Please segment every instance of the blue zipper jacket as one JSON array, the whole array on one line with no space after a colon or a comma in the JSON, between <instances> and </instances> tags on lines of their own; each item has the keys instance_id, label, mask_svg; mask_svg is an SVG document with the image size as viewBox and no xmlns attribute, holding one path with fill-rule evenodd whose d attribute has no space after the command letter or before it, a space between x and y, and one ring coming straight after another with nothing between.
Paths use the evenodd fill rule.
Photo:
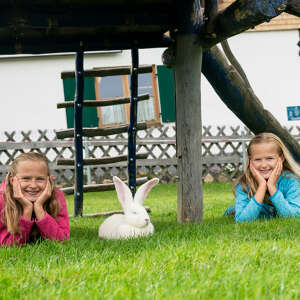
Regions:
<instances>
[{"instance_id":1,"label":"blue zipper jacket","mask_svg":"<svg viewBox=\"0 0 300 300\"><path fill-rule=\"evenodd\" d=\"M235 221L239 223L247 221L250 222L255 220L259 218L269 218L277 216L282 217L300 217L300 182L296 176L289 172L283 171L277 181L276 186L277 190L270 198L273 205L269 205L265 203L260 204L255 200L254 195L251 199L248 194L244 192L241 185L239 184L236 189L236 194L235 198L236 202L235 207Z\"/></svg>"}]
</instances>

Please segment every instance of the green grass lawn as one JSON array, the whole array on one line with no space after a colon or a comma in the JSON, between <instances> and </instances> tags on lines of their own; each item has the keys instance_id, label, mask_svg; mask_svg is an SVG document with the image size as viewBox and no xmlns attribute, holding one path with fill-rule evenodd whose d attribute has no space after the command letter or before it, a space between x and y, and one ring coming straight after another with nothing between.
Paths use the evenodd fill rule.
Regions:
<instances>
[{"instance_id":1,"label":"green grass lawn","mask_svg":"<svg viewBox=\"0 0 300 300\"><path fill-rule=\"evenodd\" d=\"M154 236L122 241L109 241L99 240L97 236L99 225L105 218L70 218L71 238L67 243L45 242L20 248L0 249L0 299L159 299L300 299L300 219L276 219L269 221L258 221L248 224L235 224L233 219L221 216L225 209L233 203L232 183L205 183L204 188L204 221L199 224L178 224L176 203L177 199L177 185L157 185L149 194L145 205L152 207L151 219L155 229ZM107 211L121 208L114 192L84 194L84 213ZM68 196L69 213L73 213L73 198Z\"/></svg>"}]
</instances>

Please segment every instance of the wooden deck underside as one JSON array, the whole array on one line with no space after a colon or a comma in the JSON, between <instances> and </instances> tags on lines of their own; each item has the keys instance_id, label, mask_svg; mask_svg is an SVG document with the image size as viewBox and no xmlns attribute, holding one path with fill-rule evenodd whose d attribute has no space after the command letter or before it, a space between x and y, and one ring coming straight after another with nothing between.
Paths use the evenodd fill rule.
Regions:
<instances>
[{"instance_id":1,"label":"wooden deck underside","mask_svg":"<svg viewBox=\"0 0 300 300\"><path fill-rule=\"evenodd\" d=\"M137 1L129 0L86 0L82 1L76 0L44 0L8 1L0 1L0 54L68 52L77 50L82 43L85 51L104 50L129 49L134 44L141 48L164 47L169 44L169 38L163 34L174 27L174 2L170 0L141 0Z\"/></svg>"}]
</instances>

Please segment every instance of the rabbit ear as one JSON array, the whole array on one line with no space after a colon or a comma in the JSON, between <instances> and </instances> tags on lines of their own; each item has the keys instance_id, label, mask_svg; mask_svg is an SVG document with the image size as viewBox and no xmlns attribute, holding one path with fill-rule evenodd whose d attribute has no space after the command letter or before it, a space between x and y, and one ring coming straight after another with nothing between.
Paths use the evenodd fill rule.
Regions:
<instances>
[{"instance_id":1,"label":"rabbit ear","mask_svg":"<svg viewBox=\"0 0 300 300\"><path fill-rule=\"evenodd\" d=\"M132 193L131 192L128 186L121 180L116 176L113 176L113 180L118 197L119 200L122 206L124 211L128 208L128 203L133 201Z\"/></svg>"},{"instance_id":2,"label":"rabbit ear","mask_svg":"<svg viewBox=\"0 0 300 300\"><path fill-rule=\"evenodd\" d=\"M134 202L136 202L142 205L147 196L150 191L159 181L159 179L158 178L154 178L143 184L137 191L134 198Z\"/></svg>"}]
</instances>

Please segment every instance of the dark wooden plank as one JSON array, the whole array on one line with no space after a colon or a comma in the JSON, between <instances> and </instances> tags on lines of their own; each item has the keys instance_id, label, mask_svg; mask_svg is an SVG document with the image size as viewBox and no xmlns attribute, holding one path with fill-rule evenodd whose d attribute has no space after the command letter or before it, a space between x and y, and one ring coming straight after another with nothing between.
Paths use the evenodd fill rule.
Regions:
<instances>
[{"instance_id":1,"label":"dark wooden plank","mask_svg":"<svg viewBox=\"0 0 300 300\"><path fill-rule=\"evenodd\" d=\"M85 51L131 49L135 40L139 48L167 47L172 43L171 39L163 35L163 32L177 30L182 26L183 15L188 15L182 9L182 1L163 0L149 1L114 1L100 1L94 0L86 1L74 0L40 1L36 0L20 1L2 0L0 4L0 37L1 41L0 48L0 54L72 52L77 51L83 41ZM199 34L201 45L208 48L221 41L275 17L284 11L298 16L300 15L299 0L237 0L223 11L219 12L211 25L211 30L207 31L207 26L203 26ZM197 15L201 15L199 9Z\"/></svg>"},{"instance_id":2,"label":"dark wooden plank","mask_svg":"<svg viewBox=\"0 0 300 300\"><path fill-rule=\"evenodd\" d=\"M119 7L115 1L97 1L58 0L48 4L40 4L45 1L30 1L33 5L27 6L27 1L4 1L0 2L1 7L0 12L0 54L31 53L73 52L79 50L80 41L84 43L84 51L130 49L136 39L140 48L161 47L167 40L164 34L170 27L174 20L170 13L171 5L166 6L171 0L160 3L150 1L143 4L139 1L122 2Z\"/></svg>"},{"instance_id":3,"label":"dark wooden plank","mask_svg":"<svg viewBox=\"0 0 300 300\"><path fill-rule=\"evenodd\" d=\"M75 9L79 10L88 9L98 9L109 6L110 7L123 9L128 7L130 9L138 7L144 8L146 7L150 8L153 7L157 8L162 6L167 7L173 2L170 0L138 0L140 1L132 0L113 0L115 1L107 0L84 0L86 1L78 0L42 0L44 1L36 0L17 1L5 0L0 1L0 8L10 8L12 9L17 7L26 10L32 10L32 6L36 10L48 10L52 12L59 12L63 11L67 9Z\"/></svg>"},{"instance_id":4,"label":"dark wooden plank","mask_svg":"<svg viewBox=\"0 0 300 300\"><path fill-rule=\"evenodd\" d=\"M98 68L88 69L84 71L85 77L103 77L107 76L124 75L129 75L131 72L131 66L118 66L114 67L106 67ZM139 68L139 73L151 73L152 71L152 65L140 65ZM64 71L60 74L62 79L69 78L74 78L76 72L72 71Z\"/></svg>"},{"instance_id":5,"label":"dark wooden plank","mask_svg":"<svg viewBox=\"0 0 300 300\"><path fill-rule=\"evenodd\" d=\"M171 44L171 39L163 33L131 32L126 34L122 33L114 34L101 34L97 30L89 31L88 29L84 30L80 30L80 36L78 33L78 28L74 28L72 32L67 28L59 28L55 30L57 37L49 35L48 29L42 29L22 28L22 32L13 32L9 26L9 30L1 28L0 31L0 37L1 41L0 46L0 55L21 54L61 53L67 53L77 51L80 47L80 43L83 42L85 52L89 51L112 50L117 50L130 49L133 45L133 41L136 41L140 49L148 48L167 47ZM35 39L32 38L33 31Z\"/></svg>"},{"instance_id":6,"label":"dark wooden plank","mask_svg":"<svg viewBox=\"0 0 300 300\"><path fill-rule=\"evenodd\" d=\"M128 97L118 97L116 98L106 98L102 100L87 100L83 101L83 106L90 107L101 107L114 105L125 104L130 103L130 98ZM67 101L65 102L57 103L57 109L62 108L73 107L74 105L74 101ZM150 100L150 94L142 94L138 96L138 101Z\"/></svg>"}]
</instances>

